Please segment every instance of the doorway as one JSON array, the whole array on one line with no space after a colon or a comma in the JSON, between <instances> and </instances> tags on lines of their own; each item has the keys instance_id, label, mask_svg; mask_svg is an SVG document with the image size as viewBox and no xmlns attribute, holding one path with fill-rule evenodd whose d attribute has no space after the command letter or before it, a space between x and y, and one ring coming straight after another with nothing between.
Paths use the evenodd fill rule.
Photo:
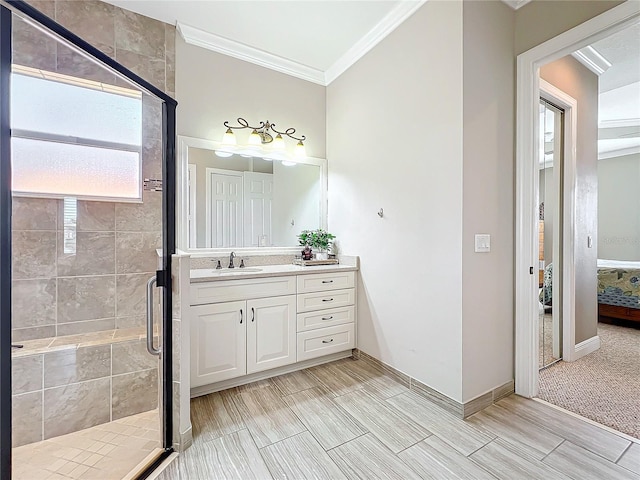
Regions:
<instances>
[{"instance_id":1,"label":"doorway","mask_svg":"<svg viewBox=\"0 0 640 480\"><path fill-rule=\"evenodd\" d=\"M0 254L1 312L0 475L3 479L62 478L121 478L143 474L172 451L171 336L171 255L175 250L174 215L174 169L175 101L24 2L0 2L0 119Z\"/></svg>"}]
</instances>

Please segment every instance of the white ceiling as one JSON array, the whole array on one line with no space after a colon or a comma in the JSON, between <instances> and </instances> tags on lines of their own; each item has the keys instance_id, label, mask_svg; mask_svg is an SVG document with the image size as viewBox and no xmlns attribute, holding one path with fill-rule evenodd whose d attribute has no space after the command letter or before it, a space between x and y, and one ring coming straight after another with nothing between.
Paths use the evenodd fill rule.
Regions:
<instances>
[{"instance_id":1,"label":"white ceiling","mask_svg":"<svg viewBox=\"0 0 640 480\"><path fill-rule=\"evenodd\" d=\"M640 81L640 22L619 32L590 45L611 64L613 65L603 73L599 79L599 88L600 92L605 92Z\"/></svg>"}]
</instances>

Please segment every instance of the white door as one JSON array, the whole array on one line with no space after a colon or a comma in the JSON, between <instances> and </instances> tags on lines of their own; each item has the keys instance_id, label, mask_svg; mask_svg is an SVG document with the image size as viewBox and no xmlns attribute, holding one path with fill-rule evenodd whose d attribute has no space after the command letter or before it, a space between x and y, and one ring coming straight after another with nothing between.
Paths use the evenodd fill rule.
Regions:
<instances>
[{"instance_id":1,"label":"white door","mask_svg":"<svg viewBox=\"0 0 640 480\"><path fill-rule=\"evenodd\" d=\"M243 199L243 180L242 173L236 172L230 172L207 168L207 228L206 235L207 247L217 248L222 247L242 247L243 213L242 205Z\"/></svg>"},{"instance_id":2,"label":"white door","mask_svg":"<svg viewBox=\"0 0 640 480\"><path fill-rule=\"evenodd\" d=\"M244 172L244 246L248 247L269 246L273 246L272 229L273 176L273 174L250 172Z\"/></svg>"},{"instance_id":3,"label":"white door","mask_svg":"<svg viewBox=\"0 0 640 480\"><path fill-rule=\"evenodd\" d=\"M247 301L247 373L253 373L290 364L296 362L296 296L274 297Z\"/></svg>"},{"instance_id":4,"label":"white door","mask_svg":"<svg viewBox=\"0 0 640 480\"><path fill-rule=\"evenodd\" d=\"M191 346L191 387L196 387L240 376L246 374L246 301L196 306L192 307Z\"/></svg>"}]
</instances>

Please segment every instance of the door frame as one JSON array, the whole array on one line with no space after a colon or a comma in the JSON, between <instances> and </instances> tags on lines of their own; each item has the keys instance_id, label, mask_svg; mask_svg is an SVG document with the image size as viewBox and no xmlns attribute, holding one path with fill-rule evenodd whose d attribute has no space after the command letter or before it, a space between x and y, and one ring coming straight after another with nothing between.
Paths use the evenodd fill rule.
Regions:
<instances>
[{"instance_id":1,"label":"door frame","mask_svg":"<svg viewBox=\"0 0 640 480\"><path fill-rule=\"evenodd\" d=\"M537 262L538 248L536 235L538 228L537 190L538 128L538 106L540 95L539 70L542 65L554 61L623 29L634 23L640 16L640 2L627 1L519 55L517 62L516 194L515 316L515 392L523 397L535 397L538 392L538 334L537 323L538 305L536 292L538 287L537 272ZM572 217L576 213L571 209L564 212L565 217ZM565 197L572 197L565 192Z\"/></svg>"}]
</instances>

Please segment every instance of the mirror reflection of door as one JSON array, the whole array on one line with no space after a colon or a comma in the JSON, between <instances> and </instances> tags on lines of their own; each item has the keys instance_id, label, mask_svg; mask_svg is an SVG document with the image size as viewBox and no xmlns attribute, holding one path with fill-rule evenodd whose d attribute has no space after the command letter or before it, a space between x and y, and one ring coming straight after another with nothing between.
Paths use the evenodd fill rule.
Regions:
<instances>
[{"instance_id":1,"label":"mirror reflection of door","mask_svg":"<svg viewBox=\"0 0 640 480\"><path fill-rule=\"evenodd\" d=\"M226 171L217 169L207 168L207 204L207 224L206 233L207 247L219 248L224 247L239 247L243 245L243 176L241 172Z\"/></svg>"},{"instance_id":2,"label":"mirror reflection of door","mask_svg":"<svg viewBox=\"0 0 640 480\"><path fill-rule=\"evenodd\" d=\"M539 367L544 368L560 360L562 356L562 255L561 249L562 239L562 210L563 140L562 136L564 116L564 110L541 98L539 113L540 130L539 189L539 270L538 274L539 284Z\"/></svg>"}]
</instances>

